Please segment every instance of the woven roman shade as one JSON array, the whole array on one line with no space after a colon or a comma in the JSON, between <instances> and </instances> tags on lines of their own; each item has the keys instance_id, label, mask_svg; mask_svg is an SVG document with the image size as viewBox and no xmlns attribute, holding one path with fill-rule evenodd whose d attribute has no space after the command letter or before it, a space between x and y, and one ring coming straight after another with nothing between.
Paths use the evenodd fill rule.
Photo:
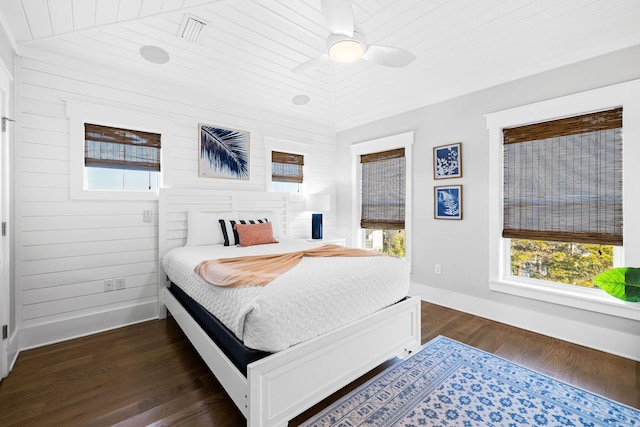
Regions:
<instances>
[{"instance_id":1,"label":"woven roman shade","mask_svg":"<svg viewBox=\"0 0 640 427\"><path fill-rule=\"evenodd\" d=\"M383 152L361 155L362 173L362 193L361 218L360 227L366 229L405 229L405 193L406 171L405 150L402 148Z\"/></svg>"},{"instance_id":2,"label":"woven roman shade","mask_svg":"<svg viewBox=\"0 0 640 427\"><path fill-rule=\"evenodd\" d=\"M160 161L161 135L153 133L118 128L85 123L85 166L92 167L113 168L131 170L160 171Z\"/></svg>"},{"instance_id":3,"label":"woven roman shade","mask_svg":"<svg viewBox=\"0 0 640 427\"><path fill-rule=\"evenodd\" d=\"M621 246L623 242L622 179L622 107L610 110L524 126L503 129L504 145L504 185L503 206L504 210L503 237L510 238L586 243Z\"/></svg>"},{"instance_id":4,"label":"woven roman shade","mask_svg":"<svg viewBox=\"0 0 640 427\"><path fill-rule=\"evenodd\" d=\"M298 183L303 183L303 173L304 157L303 155L272 151L272 181Z\"/></svg>"}]
</instances>

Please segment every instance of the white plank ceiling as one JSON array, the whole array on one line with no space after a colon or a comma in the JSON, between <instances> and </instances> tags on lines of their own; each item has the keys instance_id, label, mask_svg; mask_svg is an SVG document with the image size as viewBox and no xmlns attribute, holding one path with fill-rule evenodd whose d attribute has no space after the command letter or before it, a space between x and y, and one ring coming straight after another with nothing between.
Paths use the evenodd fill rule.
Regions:
<instances>
[{"instance_id":1,"label":"white plank ceiling","mask_svg":"<svg viewBox=\"0 0 640 427\"><path fill-rule=\"evenodd\" d=\"M416 61L402 69L387 68L362 61L349 65L332 65L300 75L290 71L297 65L323 53L328 32L319 0L1 0L0 19L20 55L28 56L64 54L144 75L152 75L184 85L194 86L219 98L334 126L339 131L453 97L634 45L640 44L640 0L352 0L356 22L362 27L370 43L395 46L411 51L417 56ZM177 34L186 12L209 23L198 44L179 39ZM161 65L149 63L140 57L139 50L143 45L157 45L171 54L169 63ZM308 105L294 105L291 100L300 93L312 98Z\"/></svg>"}]
</instances>

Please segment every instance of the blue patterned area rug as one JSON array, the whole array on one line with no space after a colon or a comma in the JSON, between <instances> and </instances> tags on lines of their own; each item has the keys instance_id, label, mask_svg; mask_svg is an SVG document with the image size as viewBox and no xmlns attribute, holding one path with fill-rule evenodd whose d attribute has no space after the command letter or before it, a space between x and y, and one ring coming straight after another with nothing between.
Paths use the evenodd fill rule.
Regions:
<instances>
[{"instance_id":1,"label":"blue patterned area rug","mask_svg":"<svg viewBox=\"0 0 640 427\"><path fill-rule=\"evenodd\" d=\"M489 427L508 426L573 426L578 427L621 426L640 426L640 411L608 399L555 380L485 352L440 336L423 345L423 349L408 359L389 368L308 421L303 425L320 427L389 426L416 427L421 426L485 426Z\"/></svg>"}]
</instances>

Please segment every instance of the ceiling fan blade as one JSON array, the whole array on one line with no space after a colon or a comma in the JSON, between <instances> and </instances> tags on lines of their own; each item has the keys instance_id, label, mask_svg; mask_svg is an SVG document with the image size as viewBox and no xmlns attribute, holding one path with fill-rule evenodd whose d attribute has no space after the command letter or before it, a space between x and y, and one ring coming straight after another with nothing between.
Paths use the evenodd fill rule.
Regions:
<instances>
[{"instance_id":1,"label":"ceiling fan blade","mask_svg":"<svg viewBox=\"0 0 640 427\"><path fill-rule=\"evenodd\" d=\"M303 73L310 70L318 68L326 63L331 62L329 55L326 53L318 57L312 59L299 65L292 70L295 73Z\"/></svg>"},{"instance_id":2,"label":"ceiling fan blade","mask_svg":"<svg viewBox=\"0 0 640 427\"><path fill-rule=\"evenodd\" d=\"M373 45L369 45L362 57L364 60L388 67L394 67L398 68L403 67L411 63L417 57L413 54L405 50L398 48L386 46Z\"/></svg>"},{"instance_id":3,"label":"ceiling fan blade","mask_svg":"<svg viewBox=\"0 0 640 427\"><path fill-rule=\"evenodd\" d=\"M345 35L349 37L353 37L354 25L354 19L353 12L350 0L322 0L322 8L329 28L333 34L338 34Z\"/></svg>"}]
</instances>

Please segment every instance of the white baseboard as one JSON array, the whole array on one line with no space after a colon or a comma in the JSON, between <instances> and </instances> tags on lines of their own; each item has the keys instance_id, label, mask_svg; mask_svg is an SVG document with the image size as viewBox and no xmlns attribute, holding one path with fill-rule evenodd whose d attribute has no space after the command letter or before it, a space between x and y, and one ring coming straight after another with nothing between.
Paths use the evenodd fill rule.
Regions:
<instances>
[{"instance_id":1,"label":"white baseboard","mask_svg":"<svg viewBox=\"0 0 640 427\"><path fill-rule=\"evenodd\" d=\"M46 324L25 327L18 331L18 343L20 351L94 334L153 319L158 318L158 305L157 301L142 304L124 307L113 310L96 313L89 315Z\"/></svg>"},{"instance_id":2,"label":"white baseboard","mask_svg":"<svg viewBox=\"0 0 640 427\"><path fill-rule=\"evenodd\" d=\"M420 296L422 300L520 328L609 353L640 362L640 336L601 327L597 325L584 323L555 316L541 312L520 307L515 307L493 301L470 296L420 284L411 283L410 294Z\"/></svg>"}]
</instances>

